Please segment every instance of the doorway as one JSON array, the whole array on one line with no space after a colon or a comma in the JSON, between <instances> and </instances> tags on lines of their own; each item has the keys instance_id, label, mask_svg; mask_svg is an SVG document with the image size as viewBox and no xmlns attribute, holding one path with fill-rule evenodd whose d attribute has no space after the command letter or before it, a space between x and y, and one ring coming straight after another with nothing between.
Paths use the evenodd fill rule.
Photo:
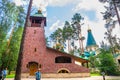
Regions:
<instances>
[{"instance_id":1,"label":"doorway","mask_svg":"<svg viewBox=\"0 0 120 80\"><path fill-rule=\"evenodd\" d=\"M36 70L37 72L38 67L38 63L36 62L29 62L29 72L30 76L31 76L35 75Z\"/></svg>"}]
</instances>

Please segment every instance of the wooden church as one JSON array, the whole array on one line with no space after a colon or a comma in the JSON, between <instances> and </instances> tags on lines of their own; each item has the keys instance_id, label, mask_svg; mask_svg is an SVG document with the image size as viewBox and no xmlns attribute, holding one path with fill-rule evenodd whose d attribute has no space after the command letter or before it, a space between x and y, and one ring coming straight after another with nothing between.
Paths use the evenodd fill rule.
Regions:
<instances>
[{"instance_id":1,"label":"wooden church","mask_svg":"<svg viewBox=\"0 0 120 80\"><path fill-rule=\"evenodd\" d=\"M52 48L46 46L45 36L44 32L45 33L44 27L46 26L46 17L43 16L41 12L42 11L38 11L37 13L32 16L30 16L30 25L26 27L25 40L24 38L23 51L22 68L22 77L25 77L34 76L34 75L38 68L41 68L42 77L86 77L90 76L90 70L88 68L88 60L83 59L73 55L67 54L69 53L61 52Z\"/></svg>"}]
</instances>

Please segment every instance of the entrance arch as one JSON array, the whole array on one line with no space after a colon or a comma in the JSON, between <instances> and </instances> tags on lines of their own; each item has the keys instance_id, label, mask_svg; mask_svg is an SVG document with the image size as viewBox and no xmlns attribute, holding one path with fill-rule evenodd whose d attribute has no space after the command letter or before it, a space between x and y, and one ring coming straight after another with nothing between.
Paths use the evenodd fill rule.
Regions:
<instances>
[{"instance_id":1,"label":"entrance arch","mask_svg":"<svg viewBox=\"0 0 120 80\"><path fill-rule=\"evenodd\" d=\"M38 63L36 62L30 62L28 63L29 65L29 74L32 75L30 76L35 75L36 70L37 72L38 67Z\"/></svg>"}]
</instances>

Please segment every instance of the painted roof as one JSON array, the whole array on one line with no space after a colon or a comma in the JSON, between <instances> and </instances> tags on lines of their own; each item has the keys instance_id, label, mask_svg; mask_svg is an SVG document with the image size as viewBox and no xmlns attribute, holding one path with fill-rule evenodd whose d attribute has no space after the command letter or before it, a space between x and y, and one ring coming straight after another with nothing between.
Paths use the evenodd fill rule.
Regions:
<instances>
[{"instance_id":1,"label":"painted roof","mask_svg":"<svg viewBox=\"0 0 120 80\"><path fill-rule=\"evenodd\" d=\"M89 57L92 56L96 55L96 52L94 51L85 51L84 54L84 59L87 59L87 61Z\"/></svg>"},{"instance_id":2,"label":"painted roof","mask_svg":"<svg viewBox=\"0 0 120 80\"><path fill-rule=\"evenodd\" d=\"M31 16L38 17L44 17L41 11L42 10L38 10L38 12Z\"/></svg>"},{"instance_id":3,"label":"painted roof","mask_svg":"<svg viewBox=\"0 0 120 80\"><path fill-rule=\"evenodd\" d=\"M87 51L85 51L84 54L85 56L89 57L90 55L91 54Z\"/></svg>"},{"instance_id":4,"label":"painted roof","mask_svg":"<svg viewBox=\"0 0 120 80\"><path fill-rule=\"evenodd\" d=\"M90 29L88 31L87 43L86 47L91 46L96 46L97 45L95 40Z\"/></svg>"}]
</instances>

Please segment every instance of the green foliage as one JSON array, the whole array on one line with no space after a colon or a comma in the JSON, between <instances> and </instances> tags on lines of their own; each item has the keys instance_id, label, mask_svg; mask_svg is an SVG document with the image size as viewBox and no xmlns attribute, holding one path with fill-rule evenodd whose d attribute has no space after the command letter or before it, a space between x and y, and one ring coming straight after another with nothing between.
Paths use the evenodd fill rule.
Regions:
<instances>
[{"instance_id":1,"label":"green foliage","mask_svg":"<svg viewBox=\"0 0 120 80\"><path fill-rule=\"evenodd\" d=\"M83 55L81 54L85 51L83 51L83 47L82 43L85 38L82 36L81 30L81 26L82 26L81 22L83 19L83 17L78 13L77 13L73 15L72 22L73 33L74 35L73 36L74 40L78 40L79 42L79 48L81 52L81 53L78 54L81 55Z\"/></svg>"},{"instance_id":2,"label":"green foliage","mask_svg":"<svg viewBox=\"0 0 120 80\"><path fill-rule=\"evenodd\" d=\"M62 29L58 28L57 30L53 32L54 33L50 35L50 39L55 42L56 42L58 41L56 40L60 40L57 42L60 42L60 41L62 37ZM58 38L59 38L60 39L58 39Z\"/></svg>"},{"instance_id":3,"label":"green foliage","mask_svg":"<svg viewBox=\"0 0 120 80\"><path fill-rule=\"evenodd\" d=\"M72 22L72 26L74 34L73 37L74 35L74 39L79 40L83 37L79 35L81 35L81 21L83 20L82 16L78 13L77 13L73 15Z\"/></svg>"},{"instance_id":4,"label":"green foliage","mask_svg":"<svg viewBox=\"0 0 120 80\"><path fill-rule=\"evenodd\" d=\"M115 60L113 56L110 51L107 51L103 49L101 49L101 53L97 56L99 60L98 62L99 62L98 66L101 72L105 72L107 76L108 75L119 75L119 70L117 64L116 65Z\"/></svg>"},{"instance_id":5,"label":"green foliage","mask_svg":"<svg viewBox=\"0 0 120 80\"><path fill-rule=\"evenodd\" d=\"M12 38L10 44L9 48L8 46L9 51L6 57L7 58L6 63L6 65L4 66L8 67L8 68L10 71L15 69L16 67L18 56L20 45L20 43L21 41L23 28L22 27L18 27L13 33Z\"/></svg>"},{"instance_id":6,"label":"green foliage","mask_svg":"<svg viewBox=\"0 0 120 80\"><path fill-rule=\"evenodd\" d=\"M59 50L60 51L64 51L64 45L63 47L64 43L63 36L62 35L63 29L59 28L54 32L52 32L54 33L49 36L52 41L54 41L54 45L53 48Z\"/></svg>"},{"instance_id":7,"label":"green foliage","mask_svg":"<svg viewBox=\"0 0 120 80\"><path fill-rule=\"evenodd\" d=\"M89 58L90 62L90 66L91 68L95 68L98 64L98 62L96 58L96 56L90 56Z\"/></svg>"},{"instance_id":8,"label":"green foliage","mask_svg":"<svg viewBox=\"0 0 120 80\"><path fill-rule=\"evenodd\" d=\"M77 13L73 15L72 21L73 23L77 22L81 22L81 20L85 19L78 13Z\"/></svg>"},{"instance_id":9,"label":"green foliage","mask_svg":"<svg viewBox=\"0 0 120 80\"><path fill-rule=\"evenodd\" d=\"M69 22L67 21L65 21L65 25L64 25L62 34L63 36L63 38L66 42L66 40L70 40L72 38L73 34L73 30Z\"/></svg>"},{"instance_id":10,"label":"green foliage","mask_svg":"<svg viewBox=\"0 0 120 80\"><path fill-rule=\"evenodd\" d=\"M15 76L15 74L9 74L11 75L7 75L6 78L14 78Z\"/></svg>"},{"instance_id":11,"label":"green foliage","mask_svg":"<svg viewBox=\"0 0 120 80\"><path fill-rule=\"evenodd\" d=\"M8 67L9 70L11 70L15 68L18 54L19 46L21 39L22 30L23 28L19 26L23 26L24 21L25 17L25 15L23 7L19 6L16 6L15 3L11 2L13 1L7 0L0 0L0 67L4 67L2 68ZM14 31L14 32L10 34L10 32L13 27Z\"/></svg>"},{"instance_id":12,"label":"green foliage","mask_svg":"<svg viewBox=\"0 0 120 80\"><path fill-rule=\"evenodd\" d=\"M80 24L83 19L83 18L79 13L75 13L77 14L73 15L72 22L70 23L67 21L66 20L63 28L63 29L58 28L57 30L50 35L51 40L55 42L54 44L56 44L56 42L58 42L64 46L64 50L66 48L66 44L68 48L68 52L72 54L76 53L74 52L75 50L74 51L76 44L75 46L75 42L79 40L79 42L80 44L81 43L80 45L79 43L79 52L80 51L83 51L81 50L80 49L81 48L82 49L81 46L82 43L81 42L85 39L82 35L81 32L81 24Z\"/></svg>"},{"instance_id":13,"label":"green foliage","mask_svg":"<svg viewBox=\"0 0 120 80\"><path fill-rule=\"evenodd\" d=\"M101 76L100 73L90 73L91 76Z\"/></svg>"},{"instance_id":14,"label":"green foliage","mask_svg":"<svg viewBox=\"0 0 120 80\"><path fill-rule=\"evenodd\" d=\"M71 50L70 52L71 48L71 41L73 38L73 29L69 22L67 21L66 20L63 28L62 36L63 34L63 39L66 43L68 40L68 51L71 55ZM73 44L72 46L74 46ZM74 53L74 52L73 51L73 53Z\"/></svg>"}]
</instances>

